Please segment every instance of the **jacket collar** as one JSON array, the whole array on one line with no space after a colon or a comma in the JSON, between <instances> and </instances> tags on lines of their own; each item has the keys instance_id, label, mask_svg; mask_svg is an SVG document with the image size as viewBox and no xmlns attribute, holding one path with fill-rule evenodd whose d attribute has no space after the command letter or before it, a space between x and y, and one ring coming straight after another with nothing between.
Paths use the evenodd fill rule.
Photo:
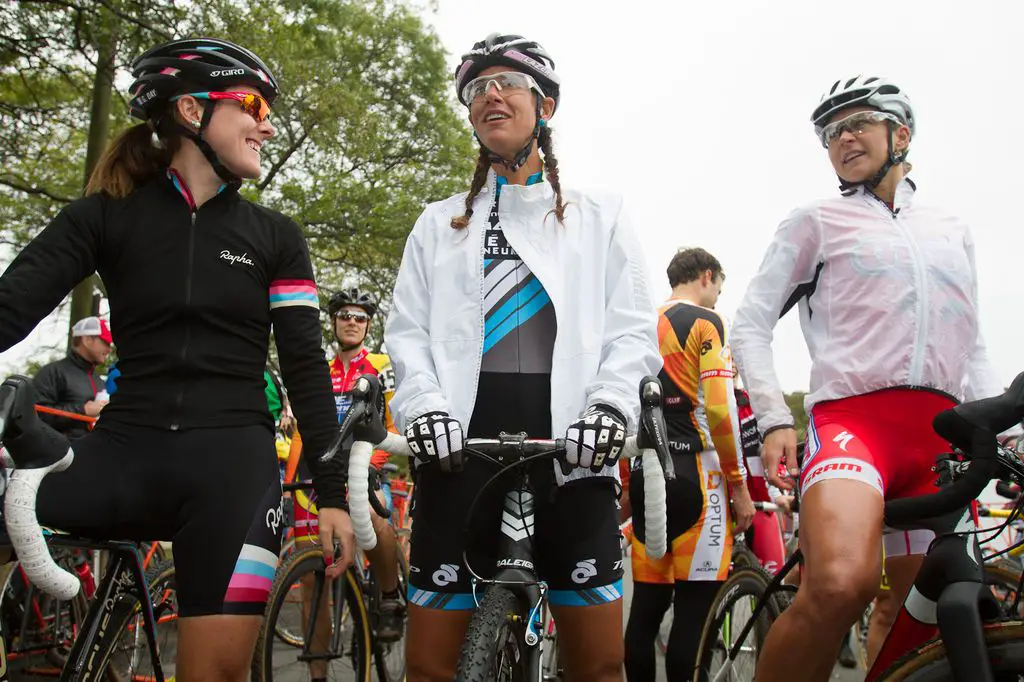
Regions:
<instances>
[{"instance_id":1,"label":"jacket collar","mask_svg":"<svg viewBox=\"0 0 1024 682\"><path fill-rule=\"evenodd\" d=\"M91 371L95 366L89 362L75 351L71 350L68 354L68 359L75 365L87 371Z\"/></svg>"},{"instance_id":2,"label":"jacket collar","mask_svg":"<svg viewBox=\"0 0 1024 682\"><path fill-rule=\"evenodd\" d=\"M916 192L916 184L908 177L904 177L897 187L894 197L894 204L892 208L893 212L897 213L903 208L909 207L913 203L913 199ZM879 198L871 192L864 185L860 185L852 189L844 196L861 196L868 200L872 201L881 202Z\"/></svg>"}]
</instances>

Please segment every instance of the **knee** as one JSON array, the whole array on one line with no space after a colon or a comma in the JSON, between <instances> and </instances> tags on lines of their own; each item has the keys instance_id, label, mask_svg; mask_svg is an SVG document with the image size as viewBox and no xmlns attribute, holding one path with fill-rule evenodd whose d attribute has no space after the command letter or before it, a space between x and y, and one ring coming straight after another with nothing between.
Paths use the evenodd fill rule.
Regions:
<instances>
[{"instance_id":1,"label":"knee","mask_svg":"<svg viewBox=\"0 0 1024 682\"><path fill-rule=\"evenodd\" d=\"M823 622L846 625L856 619L878 593L880 582L880 567L877 561L850 561L848 556L824 561L805 572L800 589L797 594L799 599L801 595Z\"/></svg>"}]
</instances>

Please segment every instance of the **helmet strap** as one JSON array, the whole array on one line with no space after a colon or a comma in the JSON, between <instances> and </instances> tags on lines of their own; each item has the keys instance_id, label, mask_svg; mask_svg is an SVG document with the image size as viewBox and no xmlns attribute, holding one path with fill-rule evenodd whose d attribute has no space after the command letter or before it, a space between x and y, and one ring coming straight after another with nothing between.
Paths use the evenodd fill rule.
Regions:
<instances>
[{"instance_id":1,"label":"helmet strap","mask_svg":"<svg viewBox=\"0 0 1024 682\"><path fill-rule=\"evenodd\" d=\"M536 109L535 125L531 136L523 148L518 151L511 160L507 160L486 147L474 131L474 136L487 153L492 164L498 164L503 166L510 172L514 173L525 165L533 149L535 141L539 138L540 129L543 125L543 120L541 117L541 101L540 97L535 95Z\"/></svg>"},{"instance_id":2,"label":"helmet strap","mask_svg":"<svg viewBox=\"0 0 1024 682\"><path fill-rule=\"evenodd\" d=\"M202 117L198 128L192 129L176 121L174 122L182 136L192 141L198 148L211 165L216 174L226 183L237 189L242 183L242 179L230 171L220 160L212 148L203 137L203 133L207 127L212 117L214 108L218 102L214 100L209 100L204 108Z\"/></svg>"}]
</instances>

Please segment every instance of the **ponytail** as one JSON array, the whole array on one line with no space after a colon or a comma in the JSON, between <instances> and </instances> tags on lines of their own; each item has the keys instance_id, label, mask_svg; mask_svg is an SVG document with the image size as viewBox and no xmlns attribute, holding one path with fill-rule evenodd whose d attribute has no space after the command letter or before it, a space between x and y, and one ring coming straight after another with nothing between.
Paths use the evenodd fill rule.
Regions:
<instances>
[{"instance_id":1,"label":"ponytail","mask_svg":"<svg viewBox=\"0 0 1024 682\"><path fill-rule=\"evenodd\" d=\"M167 168L173 155L179 149L181 137L174 135L160 138L160 146L154 143L153 130L149 123L145 122L133 126L122 132L109 144L92 173L86 188L86 195L103 192L120 199L155 178Z\"/></svg>"}]
</instances>

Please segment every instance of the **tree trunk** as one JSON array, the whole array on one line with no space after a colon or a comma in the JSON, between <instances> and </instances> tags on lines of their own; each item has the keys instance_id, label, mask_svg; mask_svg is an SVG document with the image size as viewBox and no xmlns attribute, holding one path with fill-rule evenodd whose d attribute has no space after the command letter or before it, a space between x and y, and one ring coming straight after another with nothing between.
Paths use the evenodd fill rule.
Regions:
<instances>
[{"instance_id":1,"label":"tree trunk","mask_svg":"<svg viewBox=\"0 0 1024 682\"><path fill-rule=\"evenodd\" d=\"M106 146L109 135L111 109L115 71L116 41L117 20L113 15L105 13L109 25L99 26L96 34L97 64L92 95L92 103L83 189L86 185ZM98 314L98 300L93 296L97 285L98 275L91 275L76 286L72 294L70 320L71 325L82 318ZM71 332L69 327L68 337L69 349L71 341Z\"/></svg>"}]
</instances>

